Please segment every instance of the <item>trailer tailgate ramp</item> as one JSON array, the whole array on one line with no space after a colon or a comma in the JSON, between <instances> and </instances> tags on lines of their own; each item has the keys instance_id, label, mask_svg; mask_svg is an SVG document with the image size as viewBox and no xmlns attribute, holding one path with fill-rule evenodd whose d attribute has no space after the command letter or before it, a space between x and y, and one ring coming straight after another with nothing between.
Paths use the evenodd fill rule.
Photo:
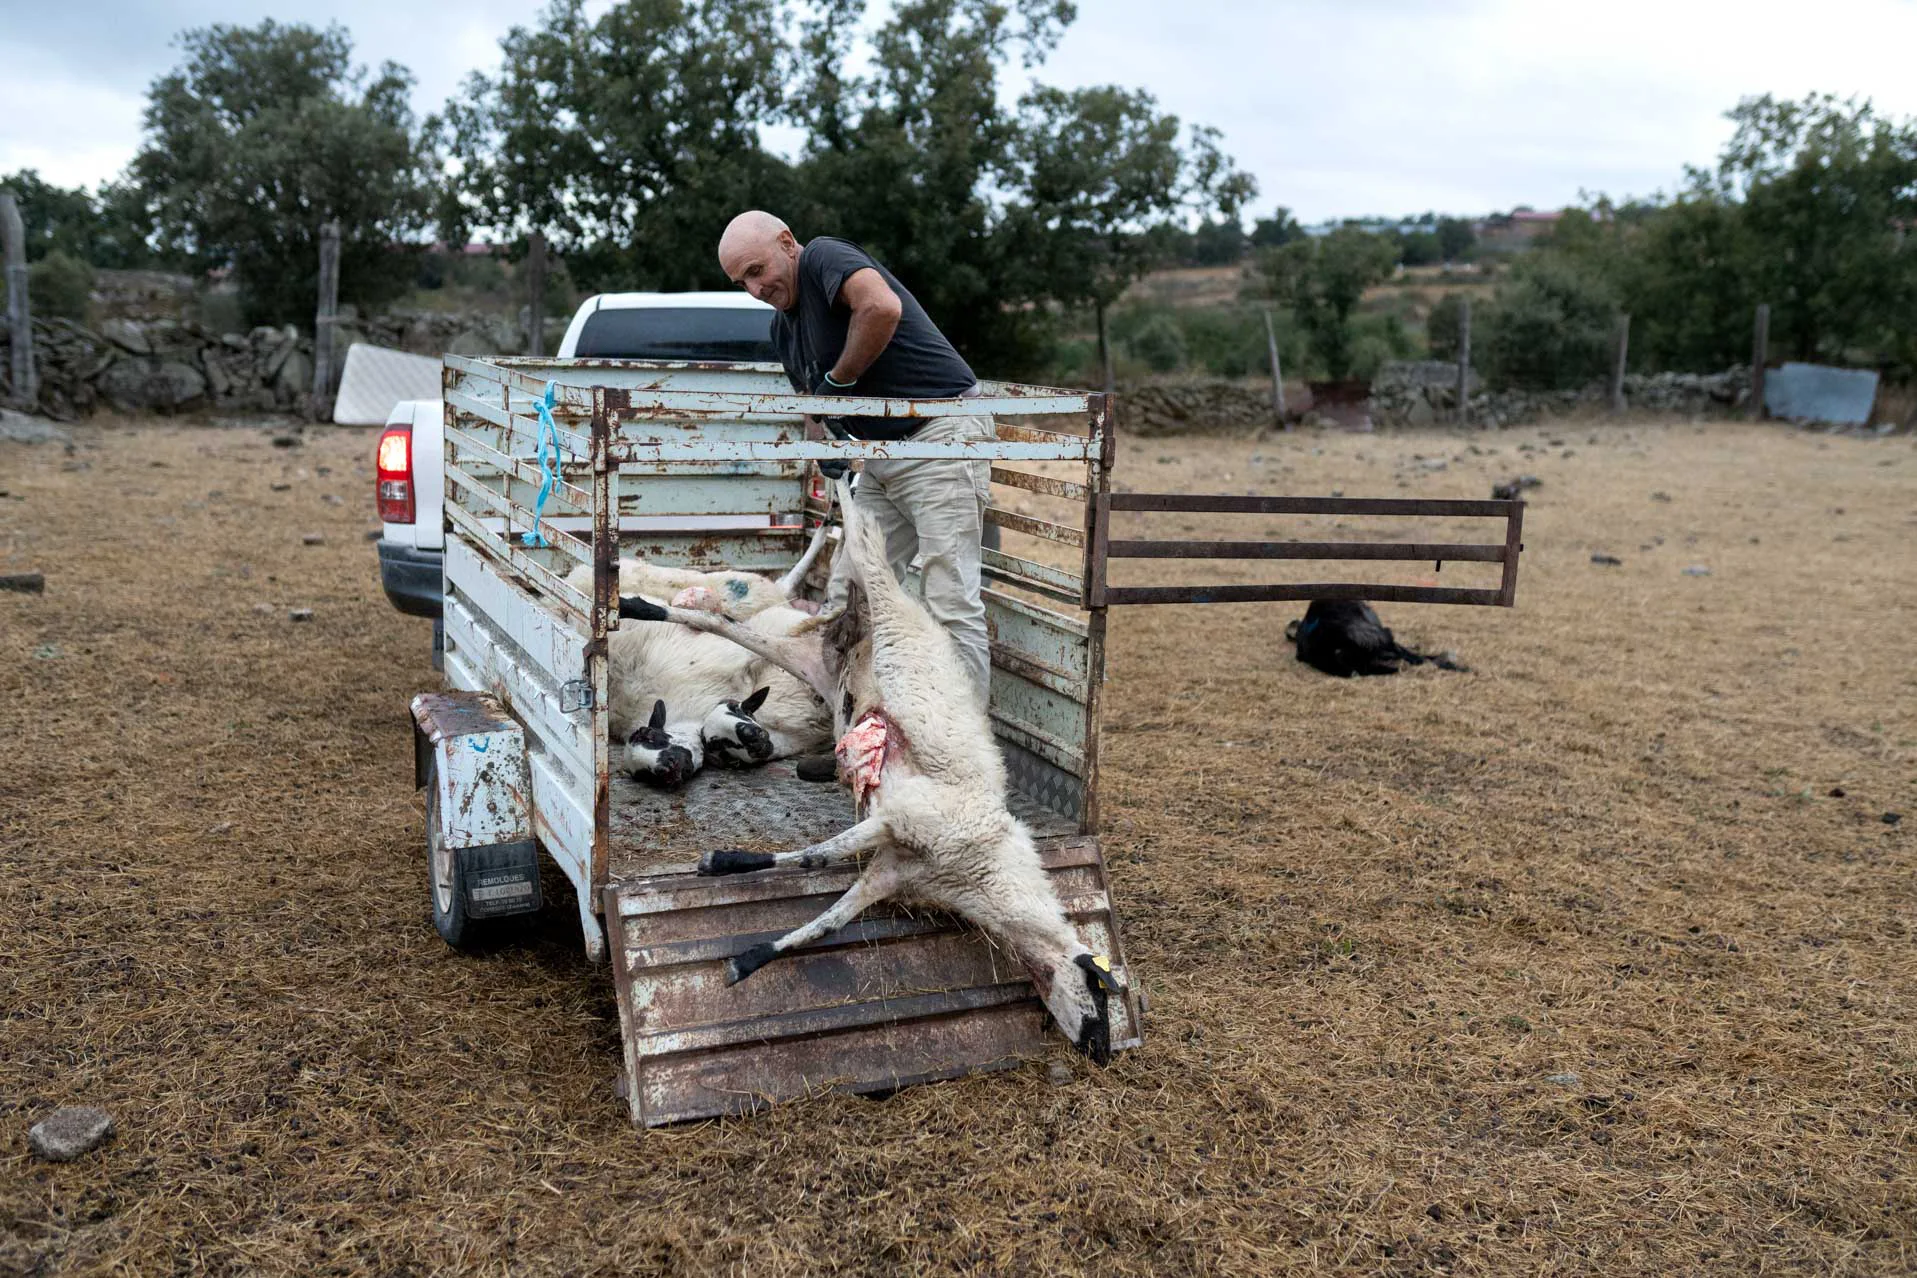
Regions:
<instances>
[{"instance_id":1,"label":"trailer tailgate ramp","mask_svg":"<svg viewBox=\"0 0 1917 1278\"><path fill-rule=\"evenodd\" d=\"M725 985L725 960L814 918L853 883L858 866L705 878L687 872L648 875L608 885L605 903L624 1046L628 1098L634 1123L649 1126L735 1114L829 1090L874 1092L1016 1064L1026 1058L1071 1049L1051 1024L1024 970L974 928L944 914L887 905L870 910L841 932L770 964L736 986ZM1135 996L1112 917L1104 865L1095 836L1071 835L1040 839L1040 853L1068 915L1093 950L1110 955L1123 995L1112 1002L1113 1050L1136 1046L1141 1039Z\"/></svg>"}]
</instances>

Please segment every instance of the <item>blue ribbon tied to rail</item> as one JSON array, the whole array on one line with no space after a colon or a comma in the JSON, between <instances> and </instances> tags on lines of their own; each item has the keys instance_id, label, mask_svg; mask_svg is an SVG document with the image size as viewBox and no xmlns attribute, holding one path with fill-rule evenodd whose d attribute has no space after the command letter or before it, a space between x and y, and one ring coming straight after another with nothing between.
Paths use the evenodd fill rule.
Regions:
<instances>
[{"instance_id":1,"label":"blue ribbon tied to rail","mask_svg":"<svg viewBox=\"0 0 1917 1278\"><path fill-rule=\"evenodd\" d=\"M541 529L544 507L559 476L559 457L560 447L557 429L552 413L556 392L556 383L548 381L542 398L533 401L540 421L536 435L536 463L542 475L542 481L535 500L533 530L522 534L522 545L544 547L549 545Z\"/></svg>"}]
</instances>

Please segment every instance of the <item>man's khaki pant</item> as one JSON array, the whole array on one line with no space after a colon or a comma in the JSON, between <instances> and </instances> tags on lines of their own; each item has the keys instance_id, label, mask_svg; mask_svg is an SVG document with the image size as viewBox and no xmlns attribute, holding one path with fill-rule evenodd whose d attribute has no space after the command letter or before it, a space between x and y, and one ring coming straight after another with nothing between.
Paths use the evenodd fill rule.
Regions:
<instances>
[{"instance_id":1,"label":"man's khaki pant","mask_svg":"<svg viewBox=\"0 0 1917 1278\"><path fill-rule=\"evenodd\" d=\"M923 600L929 612L953 637L982 702L989 693L989 639L981 593L980 542L990 481L990 461L930 460L867 460L855 494L861 512L876 518L884 534L887 556L895 577L902 581L915 556L920 560ZM912 442L946 442L996 438L995 424L989 415L934 417L914 436ZM845 588L837 567L827 594L831 606L843 604Z\"/></svg>"}]
</instances>

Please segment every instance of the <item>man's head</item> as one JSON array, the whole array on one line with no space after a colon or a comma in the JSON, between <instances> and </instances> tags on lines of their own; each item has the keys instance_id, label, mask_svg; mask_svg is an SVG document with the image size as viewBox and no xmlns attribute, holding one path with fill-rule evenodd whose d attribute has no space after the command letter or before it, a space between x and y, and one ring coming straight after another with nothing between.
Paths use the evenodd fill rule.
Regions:
<instances>
[{"instance_id":1,"label":"man's head","mask_svg":"<svg viewBox=\"0 0 1917 1278\"><path fill-rule=\"evenodd\" d=\"M719 262L728 277L745 288L754 297L780 310L791 310L797 305L797 264L801 247L783 221L768 213L754 209L737 215L727 226L718 245Z\"/></svg>"}]
</instances>

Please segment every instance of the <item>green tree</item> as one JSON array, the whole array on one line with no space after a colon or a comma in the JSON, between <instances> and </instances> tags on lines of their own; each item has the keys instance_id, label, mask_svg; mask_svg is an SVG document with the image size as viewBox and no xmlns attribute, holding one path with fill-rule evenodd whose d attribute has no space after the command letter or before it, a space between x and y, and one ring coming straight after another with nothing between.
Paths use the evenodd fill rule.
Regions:
<instances>
[{"instance_id":1,"label":"green tree","mask_svg":"<svg viewBox=\"0 0 1917 1278\"><path fill-rule=\"evenodd\" d=\"M1349 226L1341 227L1324 236L1301 239L1262 253L1258 264L1270 294L1289 308L1309 337L1311 347L1330 378L1342 379L1350 373L1353 362L1351 316L1367 288L1385 278L1396 260L1394 239Z\"/></svg>"},{"instance_id":2,"label":"green tree","mask_svg":"<svg viewBox=\"0 0 1917 1278\"><path fill-rule=\"evenodd\" d=\"M1435 360L1455 361L1459 355L1462 336L1463 297L1457 293L1446 293L1433 306L1426 320L1426 344L1428 357Z\"/></svg>"},{"instance_id":3,"label":"green tree","mask_svg":"<svg viewBox=\"0 0 1917 1278\"><path fill-rule=\"evenodd\" d=\"M1271 218L1256 220L1248 241L1253 248L1278 248L1304 237L1304 231L1287 207L1278 206Z\"/></svg>"},{"instance_id":4,"label":"green tree","mask_svg":"<svg viewBox=\"0 0 1917 1278\"><path fill-rule=\"evenodd\" d=\"M1435 228L1440 259L1446 262L1463 261L1476 245L1476 234L1470 222L1460 219L1447 217L1438 220Z\"/></svg>"},{"instance_id":5,"label":"green tree","mask_svg":"<svg viewBox=\"0 0 1917 1278\"><path fill-rule=\"evenodd\" d=\"M27 169L0 179L0 188L11 189L16 196L26 235L28 260L32 263L57 252L97 267L120 269L153 265L155 256L146 241L153 228L136 190L124 182L102 183L97 196L82 188L67 189L43 181L35 170Z\"/></svg>"},{"instance_id":6,"label":"green tree","mask_svg":"<svg viewBox=\"0 0 1917 1278\"><path fill-rule=\"evenodd\" d=\"M423 228L428 207L421 146L408 105L411 75L390 61L372 75L352 64L348 32L336 25L324 31L268 20L253 28L216 25L182 34L183 64L151 85L144 119L146 138L130 170L165 247L199 268L230 266L236 271L246 314L256 322L310 321L316 306L318 226L331 218L341 223L341 299L372 307L405 289L411 269L395 242Z\"/></svg>"},{"instance_id":7,"label":"green tree","mask_svg":"<svg viewBox=\"0 0 1917 1278\"><path fill-rule=\"evenodd\" d=\"M1791 357L1839 361L1892 348L1911 350L1910 316L1917 311L1917 252L1906 230L1917 220L1917 123L1884 119L1869 105L1816 94L1796 103L1765 97L1744 100L1728 116L1737 125L1714 178L1696 177L1698 191L1713 189L1720 198L1741 196L1743 232L1752 253L1744 269L1758 299L1772 303L1772 337Z\"/></svg>"},{"instance_id":8,"label":"green tree","mask_svg":"<svg viewBox=\"0 0 1917 1278\"><path fill-rule=\"evenodd\" d=\"M780 115L793 55L782 34L778 0L626 0L593 20L582 0L555 0L534 29L515 27L501 40L504 68L496 78L475 72L429 129L443 141L455 171L442 196L439 219L451 237L462 240L469 227L483 228L508 241L541 230L583 287L673 289L729 287L714 255L719 232L731 216L748 207L790 208L796 186L790 166L760 145L759 124Z\"/></svg>"},{"instance_id":9,"label":"green tree","mask_svg":"<svg viewBox=\"0 0 1917 1278\"><path fill-rule=\"evenodd\" d=\"M1014 148L1016 182L1006 221L1015 253L1033 273L1040 295L1070 306L1089 306L1094 312L1102 354L1109 344L1105 314L1129 285L1163 259L1151 225L1190 212L1219 212L1234 225L1241 207L1255 192L1255 183L1221 152L1215 130L1195 128L1182 141L1178 117L1160 113L1150 94L1103 86L1069 91L1040 87L1023 98Z\"/></svg>"},{"instance_id":10,"label":"green tree","mask_svg":"<svg viewBox=\"0 0 1917 1278\"><path fill-rule=\"evenodd\" d=\"M1192 235L1191 262L1197 266L1218 266L1235 264L1244 257L1248 240L1241 224L1235 216L1202 221Z\"/></svg>"},{"instance_id":11,"label":"green tree","mask_svg":"<svg viewBox=\"0 0 1917 1278\"><path fill-rule=\"evenodd\" d=\"M810 134L800 173L810 205L807 227L858 241L899 275L959 348L976 365L1015 371L1032 366L1047 343L1048 320L1036 303L1047 297L1047 269L1015 248L993 194L1016 185L1014 147L1020 116L1000 105L998 68L1016 54L1029 67L1043 60L1075 13L1068 0L911 0L898 4L873 38L871 70L860 77L848 73L857 2L846 3L806 29L796 114Z\"/></svg>"},{"instance_id":12,"label":"green tree","mask_svg":"<svg viewBox=\"0 0 1917 1278\"><path fill-rule=\"evenodd\" d=\"M1500 288L1495 304L1487 308L1481 325L1474 324L1473 361L1494 385L1538 389L1575 388L1603 375L1608 366L1618 309L1616 294L1607 283L1562 254L1546 252L1526 255L1514 265L1510 282Z\"/></svg>"},{"instance_id":13,"label":"green tree","mask_svg":"<svg viewBox=\"0 0 1917 1278\"><path fill-rule=\"evenodd\" d=\"M1407 267L1427 266L1441 261L1441 251L1438 237L1434 232L1421 230L1398 236L1398 260Z\"/></svg>"}]
</instances>

